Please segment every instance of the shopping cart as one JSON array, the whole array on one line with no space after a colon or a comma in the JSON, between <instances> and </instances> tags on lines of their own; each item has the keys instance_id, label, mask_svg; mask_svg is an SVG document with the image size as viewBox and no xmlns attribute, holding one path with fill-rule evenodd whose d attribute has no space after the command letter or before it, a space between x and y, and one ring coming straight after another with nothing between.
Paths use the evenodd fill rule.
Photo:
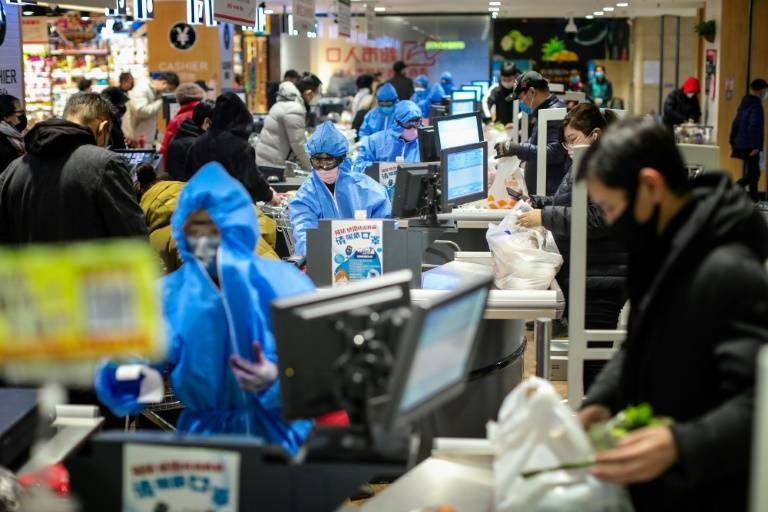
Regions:
<instances>
[{"instance_id":1,"label":"shopping cart","mask_svg":"<svg viewBox=\"0 0 768 512\"><path fill-rule=\"evenodd\" d=\"M279 206L273 206L265 204L260 207L265 215L275 220L277 232L281 234L284 241L289 256L295 254L295 243L289 213L288 201L284 200Z\"/></svg>"}]
</instances>

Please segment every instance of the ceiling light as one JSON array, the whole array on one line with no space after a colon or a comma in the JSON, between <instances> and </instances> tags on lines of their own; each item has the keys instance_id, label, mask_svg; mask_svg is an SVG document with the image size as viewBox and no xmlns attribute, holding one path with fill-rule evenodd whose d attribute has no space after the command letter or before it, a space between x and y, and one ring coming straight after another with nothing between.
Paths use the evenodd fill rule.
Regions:
<instances>
[{"instance_id":1,"label":"ceiling light","mask_svg":"<svg viewBox=\"0 0 768 512\"><path fill-rule=\"evenodd\" d=\"M377 12L384 12L386 11L386 7L376 6L378 7L374 7L374 11Z\"/></svg>"},{"instance_id":2,"label":"ceiling light","mask_svg":"<svg viewBox=\"0 0 768 512\"><path fill-rule=\"evenodd\" d=\"M491 6L501 6L501 2L497 1L490 1L489 4Z\"/></svg>"},{"instance_id":3,"label":"ceiling light","mask_svg":"<svg viewBox=\"0 0 768 512\"><path fill-rule=\"evenodd\" d=\"M591 15L587 15L585 16L586 18L587 19L594 19L594 16L590 14Z\"/></svg>"},{"instance_id":4,"label":"ceiling light","mask_svg":"<svg viewBox=\"0 0 768 512\"><path fill-rule=\"evenodd\" d=\"M497 18L499 13L497 12L493 12L492 14L491 12L491 17L495 19L496 18Z\"/></svg>"},{"instance_id":5,"label":"ceiling light","mask_svg":"<svg viewBox=\"0 0 768 512\"><path fill-rule=\"evenodd\" d=\"M274 14L274 10L270 9L265 9L264 12L265 15L270 15Z\"/></svg>"},{"instance_id":6,"label":"ceiling light","mask_svg":"<svg viewBox=\"0 0 768 512\"><path fill-rule=\"evenodd\" d=\"M614 7L610 6L608 6L603 8L603 11L607 12L611 12L614 11Z\"/></svg>"},{"instance_id":7,"label":"ceiling light","mask_svg":"<svg viewBox=\"0 0 768 512\"><path fill-rule=\"evenodd\" d=\"M34 14L34 11L29 10L25 10L24 12L23 10L23 15L28 16L30 16Z\"/></svg>"},{"instance_id":8,"label":"ceiling light","mask_svg":"<svg viewBox=\"0 0 768 512\"><path fill-rule=\"evenodd\" d=\"M627 2L621 2L616 4L617 7L628 7L629 5L629 3Z\"/></svg>"},{"instance_id":9,"label":"ceiling light","mask_svg":"<svg viewBox=\"0 0 768 512\"><path fill-rule=\"evenodd\" d=\"M603 16L605 13L602 11L596 11L592 13L594 14L592 15L597 16Z\"/></svg>"},{"instance_id":10,"label":"ceiling light","mask_svg":"<svg viewBox=\"0 0 768 512\"><path fill-rule=\"evenodd\" d=\"M488 7L488 11L491 12L499 12L500 10L500 8L498 7Z\"/></svg>"}]
</instances>

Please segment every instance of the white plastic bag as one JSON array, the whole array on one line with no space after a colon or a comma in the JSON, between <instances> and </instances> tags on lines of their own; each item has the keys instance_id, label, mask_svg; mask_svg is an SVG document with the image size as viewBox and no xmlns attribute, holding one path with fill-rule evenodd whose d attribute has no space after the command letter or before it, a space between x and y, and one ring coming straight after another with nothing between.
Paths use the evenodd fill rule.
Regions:
<instances>
[{"instance_id":1,"label":"white plastic bag","mask_svg":"<svg viewBox=\"0 0 768 512\"><path fill-rule=\"evenodd\" d=\"M548 470L529 476L531 472L555 468L567 464L582 466L594 460L595 452L580 424L548 381L533 376L516 387L505 399L500 409L497 422L488 422L488 438L494 450L495 512L630 512L634 509L624 488L601 481L590 475L588 468Z\"/></svg>"},{"instance_id":2,"label":"white plastic bag","mask_svg":"<svg viewBox=\"0 0 768 512\"><path fill-rule=\"evenodd\" d=\"M490 223L486 236L493 259L493 268L496 286L501 289L548 289L552 281L563 263L563 259L550 232L543 228L526 228L516 225L519 214L534 210L528 203L520 202L497 224Z\"/></svg>"},{"instance_id":3,"label":"white plastic bag","mask_svg":"<svg viewBox=\"0 0 768 512\"><path fill-rule=\"evenodd\" d=\"M496 174L488 192L488 207L492 209L508 209L512 208L523 198L528 196L528 194L523 171L520 166L520 160L516 157L503 157L496 160Z\"/></svg>"}]
</instances>

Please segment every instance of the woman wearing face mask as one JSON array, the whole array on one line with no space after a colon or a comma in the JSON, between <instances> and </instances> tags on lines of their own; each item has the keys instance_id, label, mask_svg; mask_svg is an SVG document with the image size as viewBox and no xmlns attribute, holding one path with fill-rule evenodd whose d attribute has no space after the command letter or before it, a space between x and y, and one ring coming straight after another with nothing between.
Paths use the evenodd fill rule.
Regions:
<instances>
[{"instance_id":1,"label":"woman wearing face mask","mask_svg":"<svg viewBox=\"0 0 768 512\"><path fill-rule=\"evenodd\" d=\"M597 106L600 107L608 107L610 102L613 98L612 84L606 77L605 66L599 65L595 67L594 78L588 85L586 91L587 99Z\"/></svg>"},{"instance_id":2,"label":"woman wearing face mask","mask_svg":"<svg viewBox=\"0 0 768 512\"><path fill-rule=\"evenodd\" d=\"M23 133L27 125L27 121L25 113L18 98L8 95L0 95L0 172L4 171L7 166L14 160L25 153Z\"/></svg>"},{"instance_id":3,"label":"woman wearing face mask","mask_svg":"<svg viewBox=\"0 0 768 512\"><path fill-rule=\"evenodd\" d=\"M594 329L613 329L617 327L619 313L625 301L626 249L621 242L603 220L602 213L595 205L589 203L587 216L588 228L586 318L586 327ZM572 174L572 159L568 158L566 164L566 173L554 196L532 196L531 201L536 210L521 215L517 221L520 226L530 228L542 226L552 232L558 247L566 260L559 273L557 279L567 299L569 287L569 270L568 255L570 247ZM572 157L574 145L592 145L616 118L613 112L607 111L603 114L596 106L584 102L571 110L563 121L561 139L568 154Z\"/></svg>"},{"instance_id":4,"label":"woman wearing face mask","mask_svg":"<svg viewBox=\"0 0 768 512\"><path fill-rule=\"evenodd\" d=\"M290 204L290 217L298 256L306 256L306 231L317 227L319 219L350 219L355 217L355 211L366 211L367 218L388 218L391 212L391 205L384 187L366 175L351 171L351 163L347 157L348 147L347 140L330 121L325 121L313 134L307 142L307 150L311 157L313 172L299 189Z\"/></svg>"},{"instance_id":5,"label":"woman wearing face mask","mask_svg":"<svg viewBox=\"0 0 768 512\"><path fill-rule=\"evenodd\" d=\"M421 125L421 110L416 104L410 101L400 101L395 108L393 124L386 130L372 135L363 141L358 148L358 155L353 168L354 172L363 173L368 165L377 162L420 162L420 154L418 136L418 129Z\"/></svg>"},{"instance_id":6,"label":"woman wearing face mask","mask_svg":"<svg viewBox=\"0 0 768 512\"><path fill-rule=\"evenodd\" d=\"M391 125L395 106L399 100L394 86L388 82L380 86L376 94L377 105L366 114L360 129L358 135L361 140L366 137L386 129Z\"/></svg>"},{"instance_id":7,"label":"woman wearing face mask","mask_svg":"<svg viewBox=\"0 0 768 512\"><path fill-rule=\"evenodd\" d=\"M698 123L701 118L701 110L697 94L700 92L699 80L691 76L686 79L681 88L673 90L667 97L664 104L663 119L664 124L672 129L674 125L679 125L685 123Z\"/></svg>"}]
</instances>

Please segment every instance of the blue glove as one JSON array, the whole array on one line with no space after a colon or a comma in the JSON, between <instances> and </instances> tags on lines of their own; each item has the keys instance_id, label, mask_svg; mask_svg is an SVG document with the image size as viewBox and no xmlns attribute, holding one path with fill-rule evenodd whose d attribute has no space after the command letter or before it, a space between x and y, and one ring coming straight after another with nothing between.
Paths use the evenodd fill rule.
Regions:
<instances>
[{"instance_id":1,"label":"blue glove","mask_svg":"<svg viewBox=\"0 0 768 512\"><path fill-rule=\"evenodd\" d=\"M134 380L122 381L118 381L116 377L116 371L119 365L113 361L106 361L99 366L96 371L94 384L97 395L101 403L105 405L116 416L121 417L138 414L145 409L146 404L137 402L140 392L141 383L144 378L143 374Z\"/></svg>"}]
</instances>

